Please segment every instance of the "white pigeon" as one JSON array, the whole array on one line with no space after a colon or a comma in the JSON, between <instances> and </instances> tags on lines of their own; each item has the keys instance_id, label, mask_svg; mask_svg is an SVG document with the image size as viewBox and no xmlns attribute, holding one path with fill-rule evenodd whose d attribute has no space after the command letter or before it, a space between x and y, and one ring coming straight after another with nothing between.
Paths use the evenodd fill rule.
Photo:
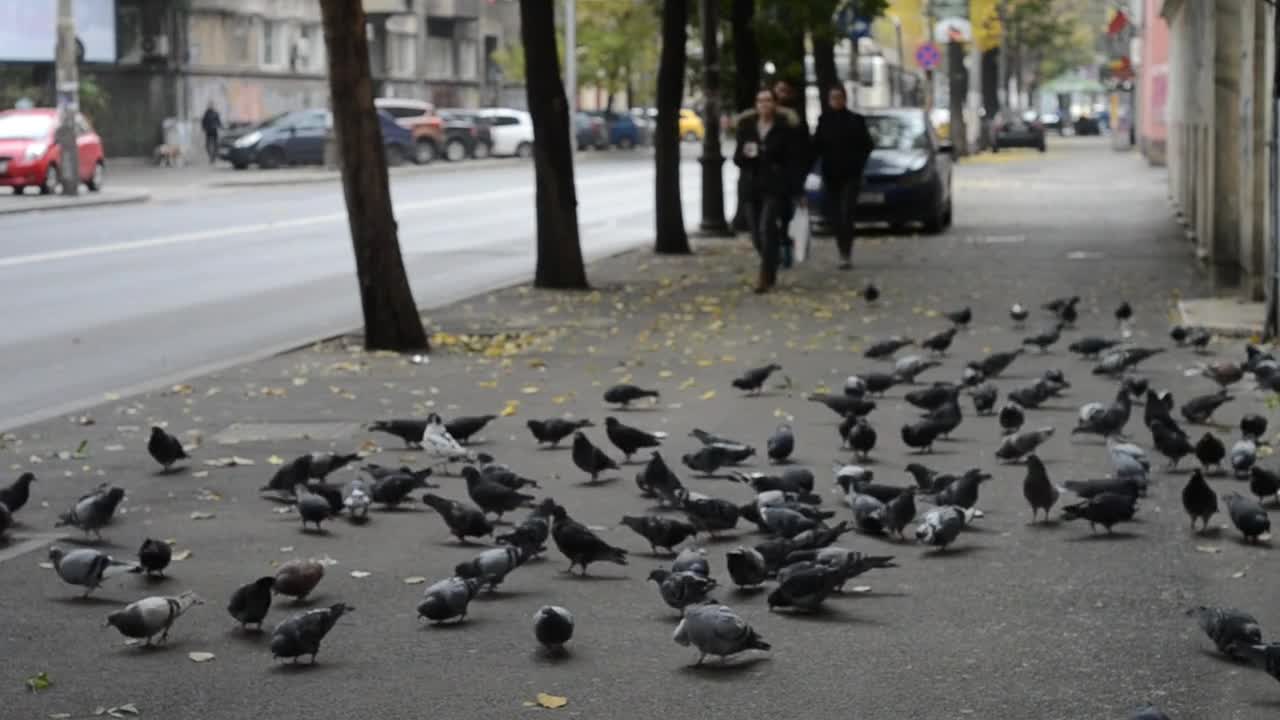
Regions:
<instances>
[{"instance_id":1,"label":"white pigeon","mask_svg":"<svg viewBox=\"0 0 1280 720\"><path fill-rule=\"evenodd\" d=\"M91 592L99 587L104 579L127 573L143 573L142 567L136 563L119 561L97 550L86 548L75 549L67 551L60 547L54 546L49 549L48 556L60 578L69 584L87 587L83 596L88 596Z\"/></svg>"},{"instance_id":2,"label":"white pigeon","mask_svg":"<svg viewBox=\"0 0 1280 720\"><path fill-rule=\"evenodd\" d=\"M351 481L349 492L344 501L344 505L347 509L351 522L363 522L367 520L371 499L368 493L364 482L358 478Z\"/></svg>"},{"instance_id":3,"label":"white pigeon","mask_svg":"<svg viewBox=\"0 0 1280 720\"><path fill-rule=\"evenodd\" d=\"M673 639L678 645L695 647L701 653L695 665L701 664L707 655L716 655L723 661L728 656L754 649L768 651L772 647L747 623L729 607L713 603L687 607L685 615L674 632Z\"/></svg>"},{"instance_id":4,"label":"white pigeon","mask_svg":"<svg viewBox=\"0 0 1280 720\"><path fill-rule=\"evenodd\" d=\"M478 462L479 458L476 453L463 447L448 431L441 417L435 413L430 413L427 419L427 424L424 430L422 442L423 449L431 456L438 459L444 467L447 474L449 462Z\"/></svg>"},{"instance_id":5,"label":"white pigeon","mask_svg":"<svg viewBox=\"0 0 1280 720\"><path fill-rule=\"evenodd\" d=\"M160 642L166 642L169 631L176 619L193 606L203 604L203 600L192 591L187 591L175 597L163 596L150 596L132 603L120 610L107 615L106 625L115 627L125 637L145 640L144 645L149 647L153 636L160 634Z\"/></svg>"}]
</instances>

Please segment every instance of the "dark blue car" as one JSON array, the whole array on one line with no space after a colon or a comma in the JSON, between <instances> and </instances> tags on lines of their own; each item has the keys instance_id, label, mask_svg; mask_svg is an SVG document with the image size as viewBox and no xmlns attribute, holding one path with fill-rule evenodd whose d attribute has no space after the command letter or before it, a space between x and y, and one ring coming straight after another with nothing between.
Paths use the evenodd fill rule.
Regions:
<instances>
[{"instance_id":1,"label":"dark blue car","mask_svg":"<svg viewBox=\"0 0 1280 720\"><path fill-rule=\"evenodd\" d=\"M608 139L608 144L621 149L630 149L641 144L641 132L639 127L630 115L608 112L594 112L589 114L603 119L607 127Z\"/></svg>"},{"instance_id":2,"label":"dark blue car","mask_svg":"<svg viewBox=\"0 0 1280 720\"><path fill-rule=\"evenodd\" d=\"M951 175L953 154L952 145L938 141L924 109L918 108L860 110L866 120L875 145L865 169L855 214L857 223L883 222L897 229L912 223L920 223L926 232L937 233L950 226L952 219ZM823 190L818 167L805 183L811 223L815 233L828 230L823 215Z\"/></svg>"},{"instance_id":3,"label":"dark blue car","mask_svg":"<svg viewBox=\"0 0 1280 720\"><path fill-rule=\"evenodd\" d=\"M273 118L219 148L221 157L227 160L237 169L244 169L255 163L264 170L290 165L323 164L325 144L332 130L332 119L329 110L317 109L286 113ZM398 165L410 158L414 143L411 131L399 126L386 111L378 111L381 133L389 165Z\"/></svg>"}]
</instances>

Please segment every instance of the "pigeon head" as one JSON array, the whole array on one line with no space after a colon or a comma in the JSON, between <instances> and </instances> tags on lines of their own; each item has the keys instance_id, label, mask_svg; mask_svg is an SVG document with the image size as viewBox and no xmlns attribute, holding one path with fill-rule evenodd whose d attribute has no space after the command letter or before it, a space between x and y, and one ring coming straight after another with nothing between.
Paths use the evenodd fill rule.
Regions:
<instances>
[{"instance_id":1,"label":"pigeon head","mask_svg":"<svg viewBox=\"0 0 1280 720\"><path fill-rule=\"evenodd\" d=\"M36 481L36 478L33 473L29 472L25 472L18 478L17 483L21 485L25 485Z\"/></svg>"},{"instance_id":2,"label":"pigeon head","mask_svg":"<svg viewBox=\"0 0 1280 720\"><path fill-rule=\"evenodd\" d=\"M151 438L161 437L166 434L164 429L158 426L152 426L151 431Z\"/></svg>"},{"instance_id":3,"label":"pigeon head","mask_svg":"<svg viewBox=\"0 0 1280 720\"><path fill-rule=\"evenodd\" d=\"M558 507L554 499L549 497L542 499L536 507L536 511L541 514L548 515L553 515L556 507Z\"/></svg>"},{"instance_id":4,"label":"pigeon head","mask_svg":"<svg viewBox=\"0 0 1280 720\"><path fill-rule=\"evenodd\" d=\"M434 412L428 414L426 421L428 424L433 425L443 424L441 416Z\"/></svg>"},{"instance_id":5,"label":"pigeon head","mask_svg":"<svg viewBox=\"0 0 1280 720\"><path fill-rule=\"evenodd\" d=\"M48 555L49 559L56 567L61 561L65 554L65 550L57 546L52 546L49 548Z\"/></svg>"},{"instance_id":6,"label":"pigeon head","mask_svg":"<svg viewBox=\"0 0 1280 720\"><path fill-rule=\"evenodd\" d=\"M478 470L473 466L467 465L462 468L461 472L463 477L467 482L469 486L481 481L481 476Z\"/></svg>"},{"instance_id":7,"label":"pigeon head","mask_svg":"<svg viewBox=\"0 0 1280 720\"><path fill-rule=\"evenodd\" d=\"M106 497L113 505L117 504L124 498L125 492L122 488L114 487L107 492Z\"/></svg>"},{"instance_id":8,"label":"pigeon head","mask_svg":"<svg viewBox=\"0 0 1280 720\"><path fill-rule=\"evenodd\" d=\"M476 457L478 462L486 465L495 462L495 458L491 455L487 453L478 453Z\"/></svg>"},{"instance_id":9,"label":"pigeon head","mask_svg":"<svg viewBox=\"0 0 1280 720\"><path fill-rule=\"evenodd\" d=\"M918 526L915 533L917 541L924 543L928 543L932 542L935 532L935 527L930 524L923 524Z\"/></svg>"},{"instance_id":10,"label":"pigeon head","mask_svg":"<svg viewBox=\"0 0 1280 720\"><path fill-rule=\"evenodd\" d=\"M356 608L353 606L340 602L333 605L328 608L331 617L335 620L342 616L344 613L353 612Z\"/></svg>"},{"instance_id":11,"label":"pigeon head","mask_svg":"<svg viewBox=\"0 0 1280 720\"><path fill-rule=\"evenodd\" d=\"M253 584L258 590L270 590L274 587L275 581L275 576L264 576L257 579Z\"/></svg>"},{"instance_id":12,"label":"pigeon head","mask_svg":"<svg viewBox=\"0 0 1280 720\"><path fill-rule=\"evenodd\" d=\"M619 421L615 418L611 416L605 418L605 424L607 428L615 428L619 425Z\"/></svg>"},{"instance_id":13,"label":"pigeon head","mask_svg":"<svg viewBox=\"0 0 1280 720\"><path fill-rule=\"evenodd\" d=\"M557 504L552 511L552 515L555 520L562 521L568 519L568 516L566 508Z\"/></svg>"},{"instance_id":14,"label":"pigeon head","mask_svg":"<svg viewBox=\"0 0 1280 720\"><path fill-rule=\"evenodd\" d=\"M671 575L671 571L666 569L659 568L651 571L646 579L661 583L666 580Z\"/></svg>"}]
</instances>

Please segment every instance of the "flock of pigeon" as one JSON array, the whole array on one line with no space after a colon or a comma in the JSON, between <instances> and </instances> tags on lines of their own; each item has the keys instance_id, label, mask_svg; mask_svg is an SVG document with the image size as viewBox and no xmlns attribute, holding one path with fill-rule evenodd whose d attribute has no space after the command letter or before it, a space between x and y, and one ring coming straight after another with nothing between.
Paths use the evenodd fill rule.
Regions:
<instances>
[{"instance_id":1,"label":"flock of pigeon","mask_svg":"<svg viewBox=\"0 0 1280 720\"><path fill-rule=\"evenodd\" d=\"M1262 500L1280 497L1280 474L1257 463L1268 421L1259 415L1244 415L1239 438L1220 438L1210 431L1196 438L1183 426L1208 423L1216 409L1232 399L1228 389L1250 375L1261 388L1280 392L1280 360L1250 344L1243 362L1216 360L1192 370L1220 387L1176 406L1171 392L1151 387L1134 369L1163 350L1100 336L1079 337L1067 348L1117 384L1113 399L1081 406L1072 434L1102 437L1114 471L1108 477L1053 483L1035 450L1056 432L1052 425L1025 427L1027 416L1071 386L1064 372L1050 369L1032 383L1006 391L1004 404L994 382L1026 352L1050 350L1076 322L1078 297L1058 299L1043 306L1056 318L1049 330L1025 337L1019 348L992 353L962 366L959 382L919 383L919 377L942 366L953 340L973 319L969 308L943 314L951 326L918 342L921 353L894 358L915 340L898 337L870 344L864 355L892 368L848 377L842 392L807 395L840 416L839 447L853 451L852 462L834 465L834 489L852 515L836 522L837 511L823 508L812 470L787 464L796 446L795 431L784 423L769 437L763 451L778 472L742 472L758 451L751 444L694 428L698 449L679 458L683 466L700 477L724 477L751 487L756 498L742 505L687 488L658 449L667 437L606 418L603 433L622 458L590 441L591 420L529 420L526 425L539 447L571 442L571 460L589 486L648 451L635 486L659 507L620 519L654 551L674 556L670 565L649 572L661 601L681 615L673 640L697 650L699 664L709 655L721 658L771 647L738 612L712 598L718 586L706 550L685 541L730 531L746 521L768 536L756 545L739 545L725 554L725 568L734 587L751 588L773 583L766 600L769 609L811 613L862 573L896 567L894 556L865 554L837 544L851 531L900 543L909 539L942 553L959 540L965 528L982 517L978 493L991 474L976 467L954 475L915 462L907 466L913 485L878 484L865 463L882 438L869 419L888 389L913 385L903 397L923 414L896 434L921 461L963 422L967 403L978 418L993 417L1001 429L995 460L1025 463L1023 490L1034 522L1047 518L1067 493L1076 499L1061 506L1062 518L1112 530L1135 517L1153 471L1146 451L1126 435L1134 405L1141 404L1152 447L1173 468L1190 455L1199 462L1181 494L1193 533L1222 509L1247 543L1269 538L1270 521ZM373 509L410 504L417 490L459 543L490 536L496 543L426 588L417 613L429 622L463 621L471 600L547 550L548 540L584 576L594 563L628 564L628 550L610 544L551 498L534 495L540 484L468 445L495 416L458 417L446 422L435 413L422 420L382 420L368 429L396 436L432 460L424 469L363 464L356 479L345 485L330 483L327 476L361 458L360 454L309 453L281 466L261 491L295 507L305 531L323 532L323 523L344 515L352 524L368 523ZM125 573L163 573L173 557L168 544L147 538L134 561L117 559L90 546L50 548L49 559L61 580L92 593L105 579ZM276 594L304 600L325 577L324 563L297 558L233 591L226 610L239 625L261 628ZM1260 667L1280 681L1280 642L1265 642L1257 620L1242 610L1201 606L1188 611L1224 655ZM189 591L175 596L148 596L108 615L105 621L129 639L164 642L179 616L204 600ZM338 603L293 615L274 627L269 640L273 658L315 660L323 639L352 605ZM100 538L126 491L106 484L79 499L57 522ZM563 653L574 632L573 614L563 606L547 605L533 619L534 638L551 653ZM28 501L34 476L28 472L0 492L0 535ZM180 440L155 426L148 443L149 454L166 470L188 458ZM609 388L602 399L622 410L659 392L625 384ZM731 384L748 395L759 394L779 364L748 369ZM436 495L432 477L458 468L469 502ZM1209 333L1176 327L1171 338L1202 353L1210 341ZM1249 493L1216 491L1207 478L1225 473L1247 483ZM529 507L524 519L499 534L494 518ZM1132 311L1126 302L1114 313L1127 338ZM1031 313L1017 304L1009 314L1020 327ZM1134 718L1166 717L1155 708L1143 708Z\"/></svg>"}]
</instances>

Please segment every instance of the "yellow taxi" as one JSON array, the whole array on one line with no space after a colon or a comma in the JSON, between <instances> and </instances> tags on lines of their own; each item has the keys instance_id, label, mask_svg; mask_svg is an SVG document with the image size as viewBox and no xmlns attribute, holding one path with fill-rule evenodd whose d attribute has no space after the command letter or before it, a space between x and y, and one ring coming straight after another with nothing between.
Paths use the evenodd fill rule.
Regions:
<instances>
[{"instance_id":1,"label":"yellow taxi","mask_svg":"<svg viewBox=\"0 0 1280 720\"><path fill-rule=\"evenodd\" d=\"M679 117L679 133L681 138L686 141L691 142L701 141L705 133L705 129L703 121L693 110L687 109L681 109Z\"/></svg>"}]
</instances>

